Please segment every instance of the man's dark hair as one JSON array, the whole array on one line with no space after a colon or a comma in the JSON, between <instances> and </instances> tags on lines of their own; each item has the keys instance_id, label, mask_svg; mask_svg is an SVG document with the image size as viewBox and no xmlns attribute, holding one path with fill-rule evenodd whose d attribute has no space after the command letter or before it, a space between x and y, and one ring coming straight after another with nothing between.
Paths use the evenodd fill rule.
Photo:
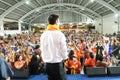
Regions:
<instances>
[{"instance_id":1,"label":"man's dark hair","mask_svg":"<svg viewBox=\"0 0 120 80\"><path fill-rule=\"evenodd\" d=\"M90 58L94 58L94 56L92 52L89 53Z\"/></svg>"},{"instance_id":2,"label":"man's dark hair","mask_svg":"<svg viewBox=\"0 0 120 80\"><path fill-rule=\"evenodd\" d=\"M56 20L60 17L58 15L52 14L48 17L48 20L49 24L55 24Z\"/></svg>"},{"instance_id":3,"label":"man's dark hair","mask_svg":"<svg viewBox=\"0 0 120 80\"><path fill-rule=\"evenodd\" d=\"M101 61L103 61L103 56L99 54L98 56L98 60Z\"/></svg>"},{"instance_id":4,"label":"man's dark hair","mask_svg":"<svg viewBox=\"0 0 120 80\"><path fill-rule=\"evenodd\" d=\"M35 49L39 49L39 47L41 46L37 45L36 44Z\"/></svg>"},{"instance_id":5,"label":"man's dark hair","mask_svg":"<svg viewBox=\"0 0 120 80\"><path fill-rule=\"evenodd\" d=\"M69 57L73 55L74 53L73 49L72 51L71 49L68 56L69 56Z\"/></svg>"}]
</instances>

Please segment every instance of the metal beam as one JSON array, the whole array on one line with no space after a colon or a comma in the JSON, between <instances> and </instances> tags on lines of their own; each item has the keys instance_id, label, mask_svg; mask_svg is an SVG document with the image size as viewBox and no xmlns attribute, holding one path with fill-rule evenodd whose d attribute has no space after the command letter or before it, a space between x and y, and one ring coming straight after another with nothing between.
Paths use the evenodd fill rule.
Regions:
<instances>
[{"instance_id":1,"label":"metal beam","mask_svg":"<svg viewBox=\"0 0 120 80\"><path fill-rule=\"evenodd\" d=\"M118 4L114 7L116 7L120 6L120 4Z\"/></svg>"},{"instance_id":2,"label":"metal beam","mask_svg":"<svg viewBox=\"0 0 120 80\"><path fill-rule=\"evenodd\" d=\"M48 12L57 11L73 11L78 13L86 17L94 18L96 17L86 14L82 13L78 11L77 12L74 8L72 9L68 9L56 10L47 10L44 12L42 12L42 9L39 14ZM35 19L40 15L38 15L33 19Z\"/></svg>"},{"instance_id":3,"label":"metal beam","mask_svg":"<svg viewBox=\"0 0 120 80\"><path fill-rule=\"evenodd\" d=\"M103 7L104 6L101 6L99 7L93 11L96 11ZM114 0L111 0L107 3L110 3Z\"/></svg>"},{"instance_id":4,"label":"metal beam","mask_svg":"<svg viewBox=\"0 0 120 80\"><path fill-rule=\"evenodd\" d=\"M110 10L108 9L104 10L104 11L99 13L100 15Z\"/></svg>"},{"instance_id":5,"label":"metal beam","mask_svg":"<svg viewBox=\"0 0 120 80\"><path fill-rule=\"evenodd\" d=\"M73 3L77 2L75 1L77 0L73 0Z\"/></svg>"},{"instance_id":6,"label":"metal beam","mask_svg":"<svg viewBox=\"0 0 120 80\"><path fill-rule=\"evenodd\" d=\"M27 12L19 8L16 8L22 12L27 13Z\"/></svg>"},{"instance_id":7,"label":"metal beam","mask_svg":"<svg viewBox=\"0 0 120 80\"><path fill-rule=\"evenodd\" d=\"M47 4L46 0L44 0L42 1L46 3L44 4Z\"/></svg>"},{"instance_id":8,"label":"metal beam","mask_svg":"<svg viewBox=\"0 0 120 80\"><path fill-rule=\"evenodd\" d=\"M34 19L31 20L30 23L42 15L45 14L52 12L58 12L59 10L54 10L52 11L48 11L50 12L46 11L46 12L42 13L34 18ZM70 11L83 16L88 17L90 17L88 15L75 11L74 10L74 9L70 10L60 10L62 11ZM91 16L92 18L94 17L92 16Z\"/></svg>"},{"instance_id":9,"label":"metal beam","mask_svg":"<svg viewBox=\"0 0 120 80\"><path fill-rule=\"evenodd\" d=\"M92 2L89 1L89 0L88 1L84 6L85 7Z\"/></svg>"},{"instance_id":10,"label":"metal beam","mask_svg":"<svg viewBox=\"0 0 120 80\"><path fill-rule=\"evenodd\" d=\"M2 0L0 0L1 2L7 4L9 6L13 6L11 4L6 2Z\"/></svg>"},{"instance_id":11,"label":"metal beam","mask_svg":"<svg viewBox=\"0 0 120 80\"><path fill-rule=\"evenodd\" d=\"M108 8L113 11L113 12L118 14L119 11L114 7L112 6L108 3L102 0L94 0L97 2Z\"/></svg>"},{"instance_id":12,"label":"metal beam","mask_svg":"<svg viewBox=\"0 0 120 80\"><path fill-rule=\"evenodd\" d=\"M31 3L27 5L34 9L35 8L37 7L33 4Z\"/></svg>"},{"instance_id":13,"label":"metal beam","mask_svg":"<svg viewBox=\"0 0 120 80\"><path fill-rule=\"evenodd\" d=\"M17 0L14 1L19 2Z\"/></svg>"},{"instance_id":14,"label":"metal beam","mask_svg":"<svg viewBox=\"0 0 120 80\"><path fill-rule=\"evenodd\" d=\"M89 9L92 9L97 3L98 2L93 2L95 3L90 6L89 5Z\"/></svg>"},{"instance_id":15,"label":"metal beam","mask_svg":"<svg viewBox=\"0 0 120 80\"><path fill-rule=\"evenodd\" d=\"M23 6L26 8L30 11L32 9L28 6Z\"/></svg>"},{"instance_id":16,"label":"metal beam","mask_svg":"<svg viewBox=\"0 0 120 80\"><path fill-rule=\"evenodd\" d=\"M12 6L12 4L5 2L1 0L1 2L3 2L8 5L11 6ZM18 8L17 9L25 13L28 13L26 12L25 11ZM4 8L4 10L5 10L5 9Z\"/></svg>"},{"instance_id":17,"label":"metal beam","mask_svg":"<svg viewBox=\"0 0 120 80\"><path fill-rule=\"evenodd\" d=\"M64 6L64 5L77 7L80 9L84 9L83 8L89 12L93 14L94 14L100 18L101 18L101 16L95 12L89 9L82 6L70 3L63 3L61 4L60 5L60 6ZM41 10L47 7L55 6L59 6L58 3L53 3L55 4L50 4L46 5L36 8L33 10L32 10L26 14L22 17L19 19L21 20L28 16L29 15L37 10Z\"/></svg>"},{"instance_id":18,"label":"metal beam","mask_svg":"<svg viewBox=\"0 0 120 80\"><path fill-rule=\"evenodd\" d=\"M23 16L22 15L14 12L10 12L12 13L19 16Z\"/></svg>"},{"instance_id":19,"label":"metal beam","mask_svg":"<svg viewBox=\"0 0 120 80\"><path fill-rule=\"evenodd\" d=\"M25 2L25 0L23 0L19 2L12 6L3 13L0 15L0 19L2 19L11 12L18 7L24 4ZM30 1L31 0L29 0L29 1Z\"/></svg>"},{"instance_id":20,"label":"metal beam","mask_svg":"<svg viewBox=\"0 0 120 80\"><path fill-rule=\"evenodd\" d=\"M45 9L40 11L36 13L34 13L26 19L23 20L25 21L33 18L41 13L43 13L47 11L48 12L52 10L51 8L49 9Z\"/></svg>"},{"instance_id":21,"label":"metal beam","mask_svg":"<svg viewBox=\"0 0 120 80\"><path fill-rule=\"evenodd\" d=\"M0 8L0 9L5 11L7 9Z\"/></svg>"},{"instance_id":22,"label":"metal beam","mask_svg":"<svg viewBox=\"0 0 120 80\"><path fill-rule=\"evenodd\" d=\"M42 4L37 0L36 1L40 7Z\"/></svg>"},{"instance_id":23,"label":"metal beam","mask_svg":"<svg viewBox=\"0 0 120 80\"><path fill-rule=\"evenodd\" d=\"M79 4L81 4L83 0L80 0Z\"/></svg>"},{"instance_id":24,"label":"metal beam","mask_svg":"<svg viewBox=\"0 0 120 80\"><path fill-rule=\"evenodd\" d=\"M93 11L96 11L105 6L101 6L97 8Z\"/></svg>"}]
</instances>

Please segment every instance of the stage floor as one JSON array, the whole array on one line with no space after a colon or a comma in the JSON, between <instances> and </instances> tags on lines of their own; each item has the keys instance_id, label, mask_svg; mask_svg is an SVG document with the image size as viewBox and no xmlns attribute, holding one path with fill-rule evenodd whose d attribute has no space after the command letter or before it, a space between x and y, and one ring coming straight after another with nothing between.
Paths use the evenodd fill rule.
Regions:
<instances>
[{"instance_id":1,"label":"stage floor","mask_svg":"<svg viewBox=\"0 0 120 80\"><path fill-rule=\"evenodd\" d=\"M120 80L120 76L114 76L110 77L112 76L99 77L87 77L86 75L80 74L76 74L78 75L67 75L67 80ZM32 75L34 76L30 76L28 80L48 80L46 75Z\"/></svg>"}]
</instances>

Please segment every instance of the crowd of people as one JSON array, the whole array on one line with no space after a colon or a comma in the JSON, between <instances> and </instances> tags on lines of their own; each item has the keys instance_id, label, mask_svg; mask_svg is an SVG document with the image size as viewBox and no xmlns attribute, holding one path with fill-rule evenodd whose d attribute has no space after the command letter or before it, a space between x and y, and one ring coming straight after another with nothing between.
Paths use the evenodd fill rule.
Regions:
<instances>
[{"instance_id":1,"label":"crowd of people","mask_svg":"<svg viewBox=\"0 0 120 80\"><path fill-rule=\"evenodd\" d=\"M65 31L66 38L67 36L68 49L72 50L75 53L71 55L70 55L68 60L65 64L69 73L73 74L78 73L81 73L81 70L84 69L84 74L86 70L86 67L105 67L118 65L120 60L119 61L120 57L119 59L120 54L119 49L120 51L120 42L116 35L112 34L114 35L109 34L108 36L108 34L104 35L94 31L77 31L77 33L74 29L74 31L69 31L69 29L66 33ZM73 58L76 58L76 61L74 61L75 59ZM71 69L71 72L69 72L70 70L68 69ZM74 73L73 72L74 69ZM70 52L71 54L71 51Z\"/></svg>"},{"instance_id":2,"label":"crowd of people","mask_svg":"<svg viewBox=\"0 0 120 80\"><path fill-rule=\"evenodd\" d=\"M27 34L23 34L9 35L1 36L0 39L0 48L2 56L7 62L11 69L15 69L20 70L28 69L29 67L30 66L35 64L31 64L32 59L34 62L34 58L33 55L36 54L37 56L38 61L41 57L40 58L40 49L38 52L39 45L36 44L39 44L39 36L40 36L38 33L32 34L25 33ZM38 67L40 66L36 67L34 68L40 68ZM8 75L4 73L5 74L1 74L4 75ZM3 76L3 78L7 78L4 76ZM42 61L39 62L42 63ZM38 53L39 55L37 55ZM33 56L33 60L32 58ZM35 71L34 69L33 71ZM31 73L32 75L32 72Z\"/></svg>"},{"instance_id":3,"label":"crowd of people","mask_svg":"<svg viewBox=\"0 0 120 80\"><path fill-rule=\"evenodd\" d=\"M120 61L120 51L119 53L120 45L120 41L118 40L117 39L116 35L104 35L94 31L88 31L82 30L84 31L78 30L67 30L62 32L65 34L66 38L68 53L68 59L63 63L65 63L66 71L69 74L76 74L76 73L80 74L82 69L86 67L91 67L100 66L107 67L113 65L113 63L116 63L118 65ZM0 39L0 43L1 53L3 54L4 60L5 58L7 62L11 68L20 70L29 68L30 70L30 74L38 74L42 72L45 72L45 70L43 70L45 64L44 63L42 59L40 49L39 50L40 44L40 38L41 34L37 33L30 34L26 33L22 33L24 34L8 35L7 35L3 37L1 35Z\"/></svg>"}]
</instances>

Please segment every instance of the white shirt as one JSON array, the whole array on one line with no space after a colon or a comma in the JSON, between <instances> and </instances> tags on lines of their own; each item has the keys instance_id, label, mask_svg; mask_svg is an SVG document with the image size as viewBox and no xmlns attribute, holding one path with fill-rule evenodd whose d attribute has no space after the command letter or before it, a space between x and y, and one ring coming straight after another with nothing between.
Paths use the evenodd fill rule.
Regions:
<instances>
[{"instance_id":1,"label":"white shirt","mask_svg":"<svg viewBox=\"0 0 120 80\"><path fill-rule=\"evenodd\" d=\"M63 60L67 59L69 57L67 55L69 54L67 52L66 39L63 33L59 31L55 30L53 31L46 31L41 35L40 42L41 55L44 62L49 63L57 63L62 61Z\"/></svg>"}]
</instances>

